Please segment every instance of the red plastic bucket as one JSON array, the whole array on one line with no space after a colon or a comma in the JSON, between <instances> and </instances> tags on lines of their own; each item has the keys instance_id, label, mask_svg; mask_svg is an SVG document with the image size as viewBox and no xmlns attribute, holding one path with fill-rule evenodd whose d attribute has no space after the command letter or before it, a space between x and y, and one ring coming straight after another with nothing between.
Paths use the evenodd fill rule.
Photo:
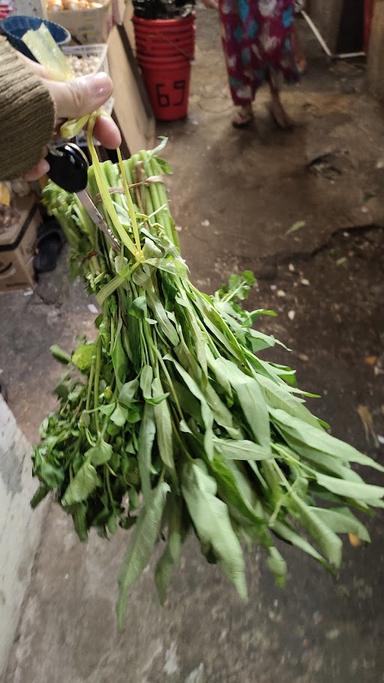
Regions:
<instances>
[{"instance_id":1,"label":"red plastic bucket","mask_svg":"<svg viewBox=\"0 0 384 683\"><path fill-rule=\"evenodd\" d=\"M142 70L143 76L149 95L154 113L158 120L171 121L187 117L191 67L191 62L194 56L195 38L195 19L194 14L184 18L170 19L165 20L159 19L155 20L133 17L133 21L135 32L137 58Z\"/></svg>"},{"instance_id":2,"label":"red plastic bucket","mask_svg":"<svg viewBox=\"0 0 384 683\"><path fill-rule=\"evenodd\" d=\"M153 20L133 17L135 32L136 50L139 57L141 54L149 56L155 56L159 55L171 57L182 56L193 60L195 41L195 19L192 14L189 17L165 20Z\"/></svg>"},{"instance_id":3,"label":"red plastic bucket","mask_svg":"<svg viewBox=\"0 0 384 683\"><path fill-rule=\"evenodd\" d=\"M135 31L148 32L164 32L169 33L174 32L178 33L190 30L194 25L195 19L195 15L190 15L184 18L164 19L146 19L134 16L132 19L135 27Z\"/></svg>"},{"instance_id":4,"label":"red plastic bucket","mask_svg":"<svg viewBox=\"0 0 384 683\"><path fill-rule=\"evenodd\" d=\"M194 55L194 41L189 41L184 44L177 44L177 45L162 43L151 43L137 39L136 42L136 52L139 60L141 55L145 57L166 57L170 58L175 57L183 57L193 61Z\"/></svg>"},{"instance_id":5,"label":"red plastic bucket","mask_svg":"<svg viewBox=\"0 0 384 683\"><path fill-rule=\"evenodd\" d=\"M190 61L182 57L168 58L154 58L139 56L139 62L148 92L155 117L159 120L166 121L172 121L185 118L188 112L188 105L191 69L191 65Z\"/></svg>"}]
</instances>

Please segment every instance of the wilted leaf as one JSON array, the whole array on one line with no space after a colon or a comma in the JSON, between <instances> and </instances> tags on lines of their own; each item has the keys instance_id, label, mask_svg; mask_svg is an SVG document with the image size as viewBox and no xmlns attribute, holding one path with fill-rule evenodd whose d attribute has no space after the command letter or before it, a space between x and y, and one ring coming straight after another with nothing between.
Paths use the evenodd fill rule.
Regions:
<instances>
[{"instance_id":1,"label":"wilted leaf","mask_svg":"<svg viewBox=\"0 0 384 683\"><path fill-rule=\"evenodd\" d=\"M65 506L69 506L73 504L87 499L88 497L100 483L100 482L95 469L90 462L86 461L80 468L66 490L61 502Z\"/></svg>"},{"instance_id":2,"label":"wilted leaf","mask_svg":"<svg viewBox=\"0 0 384 683\"><path fill-rule=\"evenodd\" d=\"M203 545L211 549L218 560L228 578L233 582L241 597L245 598L247 594L245 575L244 560L240 544L230 522L227 506L216 497L216 484L214 479L208 475L203 464L185 464L182 476L182 489L190 515L199 537Z\"/></svg>"},{"instance_id":3,"label":"wilted leaf","mask_svg":"<svg viewBox=\"0 0 384 683\"><path fill-rule=\"evenodd\" d=\"M160 532L162 517L168 491L170 490L169 485L162 481L153 492L149 502L142 508L135 527L129 549L123 563L119 578L119 593L117 607L118 627L122 629L125 616L129 589L139 576L149 561L152 551Z\"/></svg>"}]
</instances>

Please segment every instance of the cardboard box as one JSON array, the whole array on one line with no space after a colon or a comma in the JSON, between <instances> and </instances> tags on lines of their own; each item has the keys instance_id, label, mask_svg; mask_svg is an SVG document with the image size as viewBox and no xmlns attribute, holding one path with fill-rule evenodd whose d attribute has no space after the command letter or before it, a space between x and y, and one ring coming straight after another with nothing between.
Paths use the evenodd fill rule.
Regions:
<instances>
[{"instance_id":1,"label":"cardboard box","mask_svg":"<svg viewBox=\"0 0 384 683\"><path fill-rule=\"evenodd\" d=\"M99 8L84 10L76 10L48 11L48 19L65 27L71 34L73 40L78 43L83 44L103 43L107 41L108 37L113 25L113 4L112 0L107 0L103 6Z\"/></svg>"},{"instance_id":2,"label":"cardboard box","mask_svg":"<svg viewBox=\"0 0 384 683\"><path fill-rule=\"evenodd\" d=\"M15 201L14 208L21 214L18 222L0 232L0 292L5 292L33 287L35 283L34 277L33 260L37 233L37 229L41 222L41 218L35 196L30 195Z\"/></svg>"}]
</instances>

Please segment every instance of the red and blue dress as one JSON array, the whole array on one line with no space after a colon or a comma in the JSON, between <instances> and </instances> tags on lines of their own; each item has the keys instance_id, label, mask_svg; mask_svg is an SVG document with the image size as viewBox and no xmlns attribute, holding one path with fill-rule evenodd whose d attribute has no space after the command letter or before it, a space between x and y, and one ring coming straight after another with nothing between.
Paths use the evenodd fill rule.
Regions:
<instances>
[{"instance_id":1,"label":"red and blue dress","mask_svg":"<svg viewBox=\"0 0 384 683\"><path fill-rule=\"evenodd\" d=\"M222 28L222 38L232 98L236 105L246 105L253 101L257 89L266 81L277 84L277 80L282 78L287 82L294 82L299 79L292 46L292 34L294 19L294 0L219 0L220 15Z\"/></svg>"}]
</instances>

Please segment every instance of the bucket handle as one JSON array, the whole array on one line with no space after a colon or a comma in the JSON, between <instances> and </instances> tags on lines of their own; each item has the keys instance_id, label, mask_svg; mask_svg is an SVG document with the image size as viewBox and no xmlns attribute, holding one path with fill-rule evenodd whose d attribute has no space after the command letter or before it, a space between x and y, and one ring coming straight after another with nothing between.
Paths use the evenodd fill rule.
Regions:
<instances>
[{"instance_id":1,"label":"bucket handle","mask_svg":"<svg viewBox=\"0 0 384 683\"><path fill-rule=\"evenodd\" d=\"M159 32L155 34L148 34L149 37L154 38L161 36L160 37L177 51L181 54L192 64L193 64L195 60L172 41L167 38L163 33Z\"/></svg>"}]
</instances>

